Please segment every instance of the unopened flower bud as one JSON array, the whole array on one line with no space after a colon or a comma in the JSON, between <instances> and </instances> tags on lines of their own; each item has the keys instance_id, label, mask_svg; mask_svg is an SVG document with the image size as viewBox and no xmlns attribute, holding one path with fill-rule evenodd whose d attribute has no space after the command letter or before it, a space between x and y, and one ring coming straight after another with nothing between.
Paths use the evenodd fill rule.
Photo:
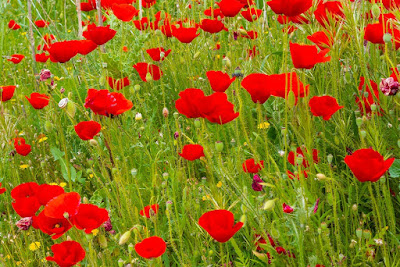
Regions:
<instances>
[{"instance_id":1,"label":"unopened flower bud","mask_svg":"<svg viewBox=\"0 0 400 267\"><path fill-rule=\"evenodd\" d=\"M357 119L356 117L356 124L358 127L362 127L360 126L364 123L363 122L362 118L358 117Z\"/></svg>"},{"instance_id":2,"label":"unopened flower bud","mask_svg":"<svg viewBox=\"0 0 400 267\"><path fill-rule=\"evenodd\" d=\"M327 160L329 164L331 164L333 160L333 156L334 155L330 154L327 156Z\"/></svg>"},{"instance_id":3,"label":"unopened flower bud","mask_svg":"<svg viewBox=\"0 0 400 267\"><path fill-rule=\"evenodd\" d=\"M376 111L377 109L377 108L376 104L371 104L370 108L371 106L371 111Z\"/></svg>"},{"instance_id":4,"label":"unopened flower bud","mask_svg":"<svg viewBox=\"0 0 400 267\"><path fill-rule=\"evenodd\" d=\"M125 263L124 260L120 259L118 261L118 265L119 267L123 267L124 263Z\"/></svg>"},{"instance_id":5,"label":"unopened flower bud","mask_svg":"<svg viewBox=\"0 0 400 267\"><path fill-rule=\"evenodd\" d=\"M362 229L358 228L356 230L356 236L360 239L362 236Z\"/></svg>"},{"instance_id":6,"label":"unopened flower bud","mask_svg":"<svg viewBox=\"0 0 400 267\"><path fill-rule=\"evenodd\" d=\"M353 211L357 211L358 209L358 208L357 204L353 204L352 207L352 208Z\"/></svg>"},{"instance_id":7,"label":"unopened flower bud","mask_svg":"<svg viewBox=\"0 0 400 267\"><path fill-rule=\"evenodd\" d=\"M128 250L130 254L131 253L134 251L134 246L131 242L128 246Z\"/></svg>"},{"instance_id":8,"label":"unopened flower bud","mask_svg":"<svg viewBox=\"0 0 400 267\"><path fill-rule=\"evenodd\" d=\"M100 246L100 247L104 248L107 248L108 245L106 237L102 234L101 233L98 237L98 242Z\"/></svg>"},{"instance_id":9,"label":"unopened flower bud","mask_svg":"<svg viewBox=\"0 0 400 267\"><path fill-rule=\"evenodd\" d=\"M153 79L152 75L150 74L152 73L147 73L145 77L145 80L148 82L152 81Z\"/></svg>"},{"instance_id":10,"label":"unopened flower bud","mask_svg":"<svg viewBox=\"0 0 400 267\"><path fill-rule=\"evenodd\" d=\"M392 36L391 34L387 33L386 32L383 36L383 40L386 44L387 43L391 42Z\"/></svg>"},{"instance_id":11,"label":"unopened flower bud","mask_svg":"<svg viewBox=\"0 0 400 267\"><path fill-rule=\"evenodd\" d=\"M167 118L169 114L169 111L165 106L162 111L163 116L166 118Z\"/></svg>"},{"instance_id":12,"label":"unopened flower bud","mask_svg":"<svg viewBox=\"0 0 400 267\"><path fill-rule=\"evenodd\" d=\"M215 144L216 151L218 152L222 152L224 147L224 146L223 142L219 141L218 140Z\"/></svg>"},{"instance_id":13,"label":"unopened flower bud","mask_svg":"<svg viewBox=\"0 0 400 267\"><path fill-rule=\"evenodd\" d=\"M379 7L376 3L374 4L373 4L371 8L371 12L372 14L375 19L379 17L381 12Z\"/></svg>"},{"instance_id":14,"label":"unopened flower bud","mask_svg":"<svg viewBox=\"0 0 400 267\"><path fill-rule=\"evenodd\" d=\"M316 178L320 181L327 179L326 178L326 176L324 174L320 173L319 172L316 176Z\"/></svg>"},{"instance_id":15,"label":"unopened flower bud","mask_svg":"<svg viewBox=\"0 0 400 267\"><path fill-rule=\"evenodd\" d=\"M120 237L119 241L119 245L123 245L129 240L131 235L131 231L129 231L131 230L127 231Z\"/></svg>"},{"instance_id":16,"label":"unopened flower bud","mask_svg":"<svg viewBox=\"0 0 400 267\"><path fill-rule=\"evenodd\" d=\"M132 169L131 170L131 174L134 178L137 174L137 170L138 169L134 168Z\"/></svg>"},{"instance_id":17,"label":"unopened flower bud","mask_svg":"<svg viewBox=\"0 0 400 267\"><path fill-rule=\"evenodd\" d=\"M95 147L96 146L98 146L98 142L94 139L90 139L89 142L89 144Z\"/></svg>"},{"instance_id":18,"label":"unopened flower bud","mask_svg":"<svg viewBox=\"0 0 400 267\"><path fill-rule=\"evenodd\" d=\"M361 137L364 138L365 138L367 134L365 130L361 130L360 133Z\"/></svg>"},{"instance_id":19,"label":"unopened flower bud","mask_svg":"<svg viewBox=\"0 0 400 267\"><path fill-rule=\"evenodd\" d=\"M371 238L371 233L368 229L364 229L366 230L363 230L362 236L366 239L367 239L367 240Z\"/></svg>"},{"instance_id":20,"label":"unopened flower bud","mask_svg":"<svg viewBox=\"0 0 400 267\"><path fill-rule=\"evenodd\" d=\"M264 204L263 209L269 211L273 210L275 206L275 202L277 201L277 198L271 200L267 200Z\"/></svg>"},{"instance_id":21,"label":"unopened flower bud","mask_svg":"<svg viewBox=\"0 0 400 267\"><path fill-rule=\"evenodd\" d=\"M135 120L138 121L142 120L142 114L141 113L137 113L135 116Z\"/></svg>"},{"instance_id":22,"label":"unopened flower bud","mask_svg":"<svg viewBox=\"0 0 400 267\"><path fill-rule=\"evenodd\" d=\"M247 219L247 218L246 214L243 214L240 219L240 223L241 221L244 225L246 223Z\"/></svg>"},{"instance_id":23,"label":"unopened flower bud","mask_svg":"<svg viewBox=\"0 0 400 267\"><path fill-rule=\"evenodd\" d=\"M200 120L196 119L194 122L195 127L198 128L201 126Z\"/></svg>"}]
</instances>

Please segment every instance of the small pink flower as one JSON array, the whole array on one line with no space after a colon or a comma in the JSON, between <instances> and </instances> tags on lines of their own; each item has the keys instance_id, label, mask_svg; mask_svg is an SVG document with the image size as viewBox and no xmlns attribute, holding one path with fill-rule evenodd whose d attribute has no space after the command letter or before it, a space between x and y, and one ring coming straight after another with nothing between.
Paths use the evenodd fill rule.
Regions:
<instances>
[{"instance_id":1,"label":"small pink flower","mask_svg":"<svg viewBox=\"0 0 400 267\"><path fill-rule=\"evenodd\" d=\"M28 230L32 224L32 217L23 217L25 218L21 218L17 223L16 221L16 225L19 229L24 230Z\"/></svg>"},{"instance_id":2,"label":"small pink flower","mask_svg":"<svg viewBox=\"0 0 400 267\"><path fill-rule=\"evenodd\" d=\"M318 209L319 201L321 199L318 198L314 206L314 211L312 212L316 213Z\"/></svg>"},{"instance_id":3,"label":"small pink flower","mask_svg":"<svg viewBox=\"0 0 400 267\"><path fill-rule=\"evenodd\" d=\"M390 78L382 79L380 84L380 86L379 84L380 89L383 93L383 94L388 96L392 95L396 95L399 89L399 83L396 81L395 81L393 77L388 77Z\"/></svg>"},{"instance_id":4,"label":"small pink flower","mask_svg":"<svg viewBox=\"0 0 400 267\"><path fill-rule=\"evenodd\" d=\"M42 69L39 75L40 75L40 81L44 81L50 78L51 76L52 75L50 70L46 69Z\"/></svg>"},{"instance_id":5,"label":"small pink flower","mask_svg":"<svg viewBox=\"0 0 400 267\"><path fill-rule=\"evenodd\" d=\"M263 181L257 174L255 176L254 174L253 180L252 187L254 191L262 191L263 187L260 183L264 182Z\"/></svg>"}]
</instances>

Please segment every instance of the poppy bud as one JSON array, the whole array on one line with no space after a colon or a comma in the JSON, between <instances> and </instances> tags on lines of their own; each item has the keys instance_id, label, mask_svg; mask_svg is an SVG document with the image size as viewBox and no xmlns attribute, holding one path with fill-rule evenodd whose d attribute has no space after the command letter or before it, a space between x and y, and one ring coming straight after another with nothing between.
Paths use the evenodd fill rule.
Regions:
<instances>
[{"instance_id":1,"label":"poppy bud","mask_svg":"<svg viewBox=\"0 0 400 267\"><path fill-rule=\"evenodd\" d=\"M108 248L106 247L108 246L106 237L102 234L101 233L98 237L98 240L100 247L104 248Z\"/></svg>"},{"instance_id":2,"label":"poppy bud","mask_svg":"<svg viewBox=\"0 0 400 267\"><path fill-rule=\"evenodd\" d=\"M118 261L118 266L121 267L124 265L124 260L120 259Z\"/></svg>"},{"instance_id":3,"label":"poppy bud","mask_svg":"<svg viewBox=\"0 0 400 267\"><path fill-rule=\"evenodd\" d=\"M179 116L179 113L178 112L174 112L173 115L173 116L176 120Z\"/></svg>"},{"instance_id":4,"label":"poppy bud","mask_svg":"<svg viewBox=\"0 0 400 267\"><path fill-rule=\"evenodd\" d=\"M294 92L292 91L291 90L288 94L286 101L288 108L290 109L294 107L296 103L296 97Z\"/></svg>"},{"instance_id":5,"label":"poppy bud","mask_svg":"<svg viewBox=\"0 0 400 267\"><path fill-rule=\"evenodd\" d=\"M247 216L244 214L243 214L240 219L240 223L241 221L244 225L245 224L247 220Z\"/></svg>"},{"instance_id":6,"label":"poppy bud","mask_svg":"<svg viewBox=\"0 0 400 267\"><path fill-rule=\"evenodd\" d=\"M135 91L139 91L141 87L141 86L137 84L133 87Z\"/></svg>"},{"instance_id":7,"label":"poppy bud","mask_svg":"<svg viewBox=\"0 0 400 267\"><path fill-rule=\"evenodd\" d=\"M392 36L391 34L387 33L386 32L383 36L383 40L386 44L387 43L391 42Z\"/></svg>"},{"instance_id":8,"label":"poppy bud","mask_svg":"<svg viewBox=\"0 0 400 267\"><path fill-rule=\"evenodd\" d=\"M349 246L350 248L354 248L357 243L357 241L356 241L353 239L352 238L350 245Z\"/></svg>"},{"instance_id":9,"label":"poppy bud","mask_svg":"<svg viewBox=\"0 0 400 267\"><path fill-rule=\"evenodd\" d=\"M218 152L222 152L224 147L224 146L223 142L219 141L218 140L215 144L216 151Z\"/></svg>"},{"instance_id":10,"label":"poppy bud","mask_svg":"<svg viewBox=\"0 0 400 267\"><path fill-rule=\"evenodd\" d=\"M134 178L137 174L137 169L133 168L132 170L131 168L131 174Z\"/></svg>"},{"instance_id":11,"label":"poppy bud","mask_svg":"<svg viewBox=\"0 0 400 267\"><path fill-rule=\"evenodd\" d=\"M165 181L163 181L161 185L162 188L166 188L167 186L167 182Z\"/></svg>"},{"instance_id":12,"label":"poppy bud","mask_svg":"<svg viewBox=\"0 0 400 267\"><path fill-rule=\"evenodd\" d=\"M119 241L119 245L123 245L129 240L131 235L131 231L129 231L131 230L127 231L120 237Z\"/></svg>"},{"instance_id":13,"label":"poppy bud","mask_svg":"<svg viewBox=\"0 0 400 267\"><path fill-rule=\"evenodd\" d=\"M326 230L327 228L327 223L326 222L322 222L321 225L320 225L323 230Z\"/></svg>"},{"instance_id":14,"label":"poppy bud","mask_svg":"<svg viewBox=\"0 0 400 267\"><path fill-rule=\"evenodd\" d=\"M243 35L247 36L248 35L246 30L242 28L239 28L238 31L241 35Z\"/></svg>"},{"instance_id":15,"label":"poppy bud","mask_svg":"<svg viewBox=\"0 0 400 267\"><path fill-rule=\"evenodd\" d=\"M98 146L98 142L94 139L90 139L89 142L90 145L94 146Z\"/></svg>"},{"instance_id":16,"label":"poppy bud","mask_svg":"<svg viewBox=\"0 0 400 267\"><path fill-rule=\"evenodd\" d=\"M169 111L165 106L162 111L163 116L166 118L167 118L169 114Z\"/></svg>"},{"instance_id":17,"label":"poppy bud","mask_svg":"<svg viewBox=\"0 0 400 267\"><path fill-rule=\"evenodd\" d=\"M371 8L371 12L374 18L378 18L379 17L381 12L379 7L376 3L374 4L373 4Z\"/></svg>"},{"instance_id":18,"label":"poppy bud","mask_svg":"<svg viewBox=\"0 0 400 267\"><path fill-rule=\"evenodd\" d=\"M330 153L327 157L327 160L329 164L331 164L333 159L333 155L331 154Z\"/></svg>"},{"instance_id":19,"label":"poppy bud","mask_svg":"<svg viewBox=\"0 0 400 267\"><path fill-rule=\"evenodd\" d=\"M366 137L366 133L367 134L365 130L361 130L360 133L361 137L364 138Z\"/></svg>"},{"instance_id":20,"label":"poppy bud","mask_svg":"<svg viewBox=\"0 0 400 267\"><path fill-rule=\"evenodd\" d=\"M163 52L160 52L160 59L163 59L165 56L165 52L161 51Z\"/></svg>"},{"instance_id":21,"label":"poppy bud","mask_svg":"<svg viewBox=\"0 0 400 267\"><path fill-rule=\"evenodd\" d=\"M200 121L201 120L196 119L194 122L195 127L198 128L201 126Z\"/></svg>"},{"instance_id":22,"label":"poppy bud","mask_svg":"<svg viewBox=\"0 0 400 267\"><path fill-rule=\"evenodd\" d=\"M364 238L368 240L369 239L371 238L371 232L369 230L365 229L364 231L363 229L363 234L362 234Z\"/></svg>"},{"instance_id":23,"label":"poppy bud","mask_svg":"<svg viewBox=\"0 0 400 267\"><path fill-rule=\"evenodd\" d=\"M275 201L276 203L277 199L276 197L275 199L269 200L264 203L263 209L269 211L273 210L275 206Z\"/></svg>"},{"instance_id":24,"label":"poppy bud","mask_svg":"<svg viewBox=\"0 0 400 267\"><path fill-rule=\"evenodd\" d=\"M81 201L85 204L88 204L89 202L88 198L85 196L84 198L83 196L83 201Z\"/></svg>"},{"instance_id":25,"label":"poppy bud","mask_svg":"<svg viewBox=\"0 0 400 267\"><path fill-rule=\"evenodd\" d=\"M319 172L316 176L319 181L327 179L326 178L326 176L324 174L320 173Z\"/></svg>"},{"instance_id":26,"label":"poppy bud","mask_svg":"<svg viewBox=\"0 0 400 267\"><path fill-rule=\"evenodd\" d=\"M376 111L377 107L376 104L371 104L371 111Z\"/></svg>"},{"instance_id":27,"label":"poppy bud","mask_svg":"<svg viewBox=\"0 0 400 267\"><path fill-rule=\"evenodd\" d=\"M134 246L131 242L128 246L128 250L130 254L131 253L134 251Z\"/></svg>"},{"instance_id":28,"label":"poppy bud","mask_svg":"<svg viewBox=\"0 0 400 267\"><path fill-rule=\"evenodd\" d=\"M76 112L76 108L75 103L69 100L66 108L66 113L72 118L74 117Z\"/></svg>"},{"instance_id":29,"label":"poppy bud","mask_svg":"<svg viewBox=\"0 0 400 267\"><path fill-rule=\"evenodd\" d=\"M200 55L200 51L199 51L195 53L193 57L193 59L195 59Z\"/></svg>"},{"instance_id":30,"label":"poppy bud","mask_svg":"<svg viewBox=\"0 0 400 267\"><path fill-rule=\"evenodd\" d=\"M363 122L362 118L358 117L357 119L356 117L356 124L359 128L361 126Z\"/></svg>"},{"instance_id":31,"label":"poppy bud","mask_svg":"<svg viewBox=\"0 0 400 267\"><path fill-rule=\"evenodd\" d=\"M224 57L222 63L223 61L223 65L229 68L231 67L231 62L229 58L228 57Z\"/></svg>"},{"instance_id":32,"label":"poppy bud","mask_svg":"<svg viewBox=\"0 0 400 267\"><path fill-rule=\"evenodd\" d=\"M214 253L214 251L213 250L209 250L208 252L208 256L212 256Z\"/></svg>"},{"instance_id":33,"label":"poppy bud","mask_svg":"<svg viewBox=\"0 0 400 267\"><path fill-rule=\"evenodd\" d=\"M352 206L352 210L355 211L357 211L358 207L357 204L353 204Z\"/></svg>"},{"instance_id":34,"label":"poppy bud","mask_svg":"<svg viewBox=\"0 0 400 267\"><path fill-rule=\"evenodd\" d=\"M369 94L368 92L364 92L364 97L367 98L368 98Z\"/></svg>"},{"instance_id":35,"label":"poppy bud","mask_svg":"<svg viewBox=\"0 0 400 267\"><path fill-rule=\"evenodd\" d=\"M362 229L358 228L356 230L356 235L360 240L362 236Z\"/></svg>"},{"instance_id":36,"label":"poppy bud","mask_svg":"<svg viewBox=\"0 0 400 267\"><path fill-rule=\"evenodd\" d=\"M135 116L135 120L138 121L142 120L142 114L141 113L137 113Z\"/></svg>"},{"instance_id":37,"label":"poppy bud","mask_svg":"<svg viewBox=\"0 0 400 267\"><path fill-rule=\"evenodd\" d=\"M101 86L105 86L105 84L106 78L103 76L102 75L99 79L99 83Z\"/></svg>"},{"instance_id":38,"label":"poppy bud","mask_svg":"<svg viewBox=\"0 0 400 267\"><path fill-rule=\"evenodd\" d=\"M53 127L53 125L50 121L46 121L45 124L45 128L46 132L48 132L52 131Z\"/></svg>"},{"instance_id":39,"label":"poppy bud","mask_svg":"<svg viewBox=\"0 0 400 267\"><path fill-rule=\"evenodd\" d=\"M304 159L304 157L300 155L297 155L296 162L298 165L302 164Z\"/></svg>"}]
</instances>

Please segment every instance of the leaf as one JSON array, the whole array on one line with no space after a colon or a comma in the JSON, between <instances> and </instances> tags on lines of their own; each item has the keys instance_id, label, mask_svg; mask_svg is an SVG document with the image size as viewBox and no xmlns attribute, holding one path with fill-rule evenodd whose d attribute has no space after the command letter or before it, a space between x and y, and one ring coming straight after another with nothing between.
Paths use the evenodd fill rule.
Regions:
<instances>
[{"instance_id":1,"label":"leaf","mask_svg":"<svg viewBox=\"0 0 400 267\"><path fill-rule=\"evenodd\" d=\"M50 150L52 155L54 159L54 161L56 161L62 158L63 156L64 158L65 153L60 150L56 147L51 147Z\"/></svg>"},{"instance_id":2,"label":"leaf","mask_svg":"<svg viewBox=\"0 0 400 267\"><path fill-rule=\"evenodd\" d=\"M389 171L390 177L395 178L396 178L400 177L400 159L395 159L395 160L389 169Z\"/></svg>"}]
</instances>

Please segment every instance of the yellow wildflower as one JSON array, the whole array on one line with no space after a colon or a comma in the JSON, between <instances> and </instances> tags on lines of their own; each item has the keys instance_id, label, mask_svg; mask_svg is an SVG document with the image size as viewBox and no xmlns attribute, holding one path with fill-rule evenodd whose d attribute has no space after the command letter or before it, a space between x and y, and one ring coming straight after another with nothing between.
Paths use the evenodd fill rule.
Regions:
<instances>
[{"instance_id":1,"label":"yellow wildflower","mask_svg":"<svg viewBox=\"0 0 400 267\"><path fill-rule=\"evenodd\" d=\"M29 250L34 251L40 248L41 245L40 242L34 242L29 245Z\"/></svg>"}]
</instances>

